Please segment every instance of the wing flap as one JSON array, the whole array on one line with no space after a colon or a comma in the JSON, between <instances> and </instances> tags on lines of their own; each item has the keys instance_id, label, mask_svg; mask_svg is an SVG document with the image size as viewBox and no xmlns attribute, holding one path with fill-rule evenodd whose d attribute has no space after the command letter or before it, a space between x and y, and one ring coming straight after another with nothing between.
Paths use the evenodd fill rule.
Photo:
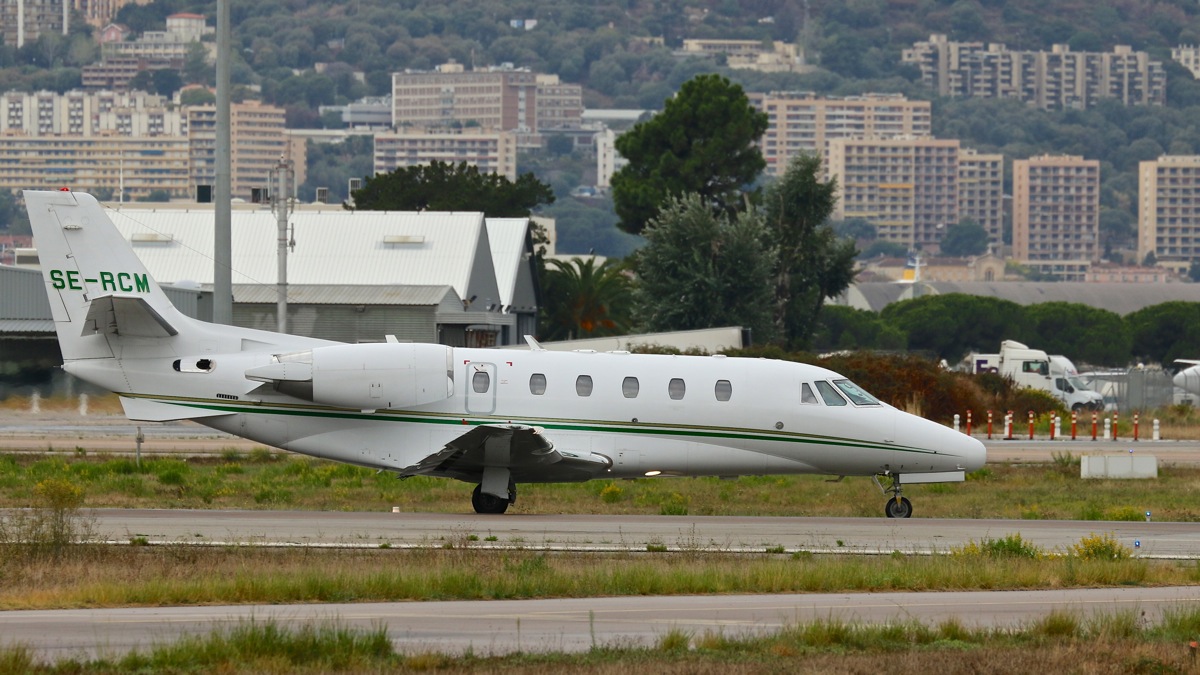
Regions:
<instances>
[{"instance_id":1,"label":"wing flap","mask_svg":"<svg viewBox=\"0 0 1200 675\"><path fill-rule=\"evenodd\" d=\"M522 425L480 425L448 443L444 448L401 470L400 478L421 475L455 478L470 482L480 482L486 468L507 468L515 482L552 482L589 480L613 465L609 458L593 453L582 455L557 451L541 428Z\"/></svg>"}]
</instances>

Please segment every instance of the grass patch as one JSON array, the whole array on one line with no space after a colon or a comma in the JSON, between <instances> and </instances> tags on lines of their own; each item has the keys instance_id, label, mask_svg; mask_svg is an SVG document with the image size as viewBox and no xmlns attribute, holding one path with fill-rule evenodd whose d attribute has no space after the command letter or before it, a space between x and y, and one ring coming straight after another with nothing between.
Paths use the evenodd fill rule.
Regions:
<instances>
[{"instance_id":1,"label":"grass patch","mask_svg":"<svg viewBox=\"0 0 1200 675\"><path fill-rule=\"evenodd\" d=\"M792 625L773 632L730 635L717 630L698 634L673 626L642 644L595 644L584 653L520 652L498 656L438 653L418 648L408 653L395 647L383 626L360 630L331 621L289 627L273 621L246 621L204 635L188 636L122 655L92 660L66 657L53 662L39 662L27 647L16 645L0 648L0 672L41 673L186 672L256 673L261 672L322 673L434 671L459 673L492 672L550 673L573 672L622 675L628 671L725 675L766 672L877 672L881 656L896 672L1072 672L1107 673L1191 672L1194 666L1181 638L1180 627L1200 625L1200 610L1190 608L1167 616L1159 624L1140 626L1131 612L1086 617L1058 611L1017 629L968 628L953 620L930 626L914 620L871 625L828 619Z\"/></svg>"},{"instance_id":2,"label":"grass patch","mask_svg":"<svg viewBox=\"0 0 1200 675\"><path fill-rule=\"evenodd\" d=\"M34 501L33 487L46 479L65 479L85 491L89 507L344 510L446 512L470 512L470 486L457 481L416 476L401 482L389 473L261 449L246 454L228 453L184 461L168 458L144 458L139 467L131 459L90 452L80 456L12 455L0 458L0 507L26 507ZM820 476L764 476L724 480L716 478L664 478L555 484L523 484L511 512L626 515L712 515L878 517L884 498L867 478L852 478L832 484ZM1200 504L1194 499L1200 468L1163 467L1156 481L1084 480L1052 463L1045 465L991 465L971 474L964 483L907 486L906 495L916 503L921 517L1108 520L1143 520L1148 510L1160 521L1200 521Z\"/></svg>"},{"instance_id":3,"label":"grass patch","mask_svg":"<svg viewBox=\"0 0 1200 675\"><path fill-rule=\"evenodd\" d=\"M834 556L710 553L668 550L662 543L647 544L647 551L583 556L453 545L444 548L404 549L383 546L349 550L144 546L136 534L126 546L76 545L71 554L54 561L0 555L0 609L20 609L218 604L508 599L727 593L778 593L1020 589L1193 584L1200 582L1200 566L1193 562L1050 555L1035 560L1027 557L944 554L929 556Z\"/></svg>"}]
</instances>

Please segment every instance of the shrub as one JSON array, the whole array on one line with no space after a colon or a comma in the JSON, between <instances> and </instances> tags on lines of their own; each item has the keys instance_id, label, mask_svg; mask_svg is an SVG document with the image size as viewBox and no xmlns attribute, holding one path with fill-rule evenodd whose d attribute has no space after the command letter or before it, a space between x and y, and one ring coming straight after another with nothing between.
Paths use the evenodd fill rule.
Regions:
<instances>
[{"instance_id":1,"label":"shrub","mask_svg":"<svg viewBox=\"0 0 1200 675\"><path fill-rule=\"evenodd\" d=\"M615 503L620 501L623 496L623 489L614 483L609 483L602 488L600 492L601 500L606 503Z\"/></svg>"},{"instance_id":2,"label":"shrub","mask_svg":"<svg viewBox=\"0 0 1200 675\"><path fill-rule=\"evenodd\" d=\"M1121 543L1110 533L1100 535L1093 533L1081 539L1071 547L1070 554L1081 559L1092 560L1123 560L1131 557L1132 553L1131 549Z\"/></svg>"},{"instance_id":3,"label":"shrub","mask_svg":"<svg viewBox=\"0 0 1200 675\"><path fill-rule=\"evenodd\" d=\"M1019 533L1014 533L999 539L984 539L978 542L972 540L961 547L951 548L951 555L973 557L1041 559L1045 554L1039 547L1023 539Z\"/></svg>"}]
</instances>

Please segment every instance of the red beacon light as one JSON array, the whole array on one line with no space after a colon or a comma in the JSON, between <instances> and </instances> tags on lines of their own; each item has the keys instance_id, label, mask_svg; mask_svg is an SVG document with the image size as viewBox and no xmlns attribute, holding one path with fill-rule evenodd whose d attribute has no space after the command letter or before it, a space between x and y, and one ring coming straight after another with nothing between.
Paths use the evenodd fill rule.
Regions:
<instances>
[{"instance_id":1,"label":"red beacon light","mask_svg":"<svg viewBox=\"0 0 1200 675\"><path fill-rule=\"evenodd\" d=\"M59 191L66 192L70 192L70 188L66 187L61 187L60 186Z\"/></svg>"}]
</instances>

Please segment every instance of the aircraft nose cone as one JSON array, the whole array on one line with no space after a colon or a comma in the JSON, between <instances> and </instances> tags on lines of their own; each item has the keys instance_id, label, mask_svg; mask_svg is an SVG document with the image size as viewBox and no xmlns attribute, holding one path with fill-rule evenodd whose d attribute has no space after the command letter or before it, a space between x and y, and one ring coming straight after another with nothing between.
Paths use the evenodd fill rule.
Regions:
<instances>
[{"instance_id":1,"label":"aircraft nose cone","mask_svg":"<svg viewBox=\"0 0 1200 675\"><path fill-rule=\"evenodd\" d=\"M899 443L934 452L939 471L973 471L982 467L986 462L987 451L983 443L977 439L942 424L897 411L896 429Z\"/></svg>"}]
</instances>

